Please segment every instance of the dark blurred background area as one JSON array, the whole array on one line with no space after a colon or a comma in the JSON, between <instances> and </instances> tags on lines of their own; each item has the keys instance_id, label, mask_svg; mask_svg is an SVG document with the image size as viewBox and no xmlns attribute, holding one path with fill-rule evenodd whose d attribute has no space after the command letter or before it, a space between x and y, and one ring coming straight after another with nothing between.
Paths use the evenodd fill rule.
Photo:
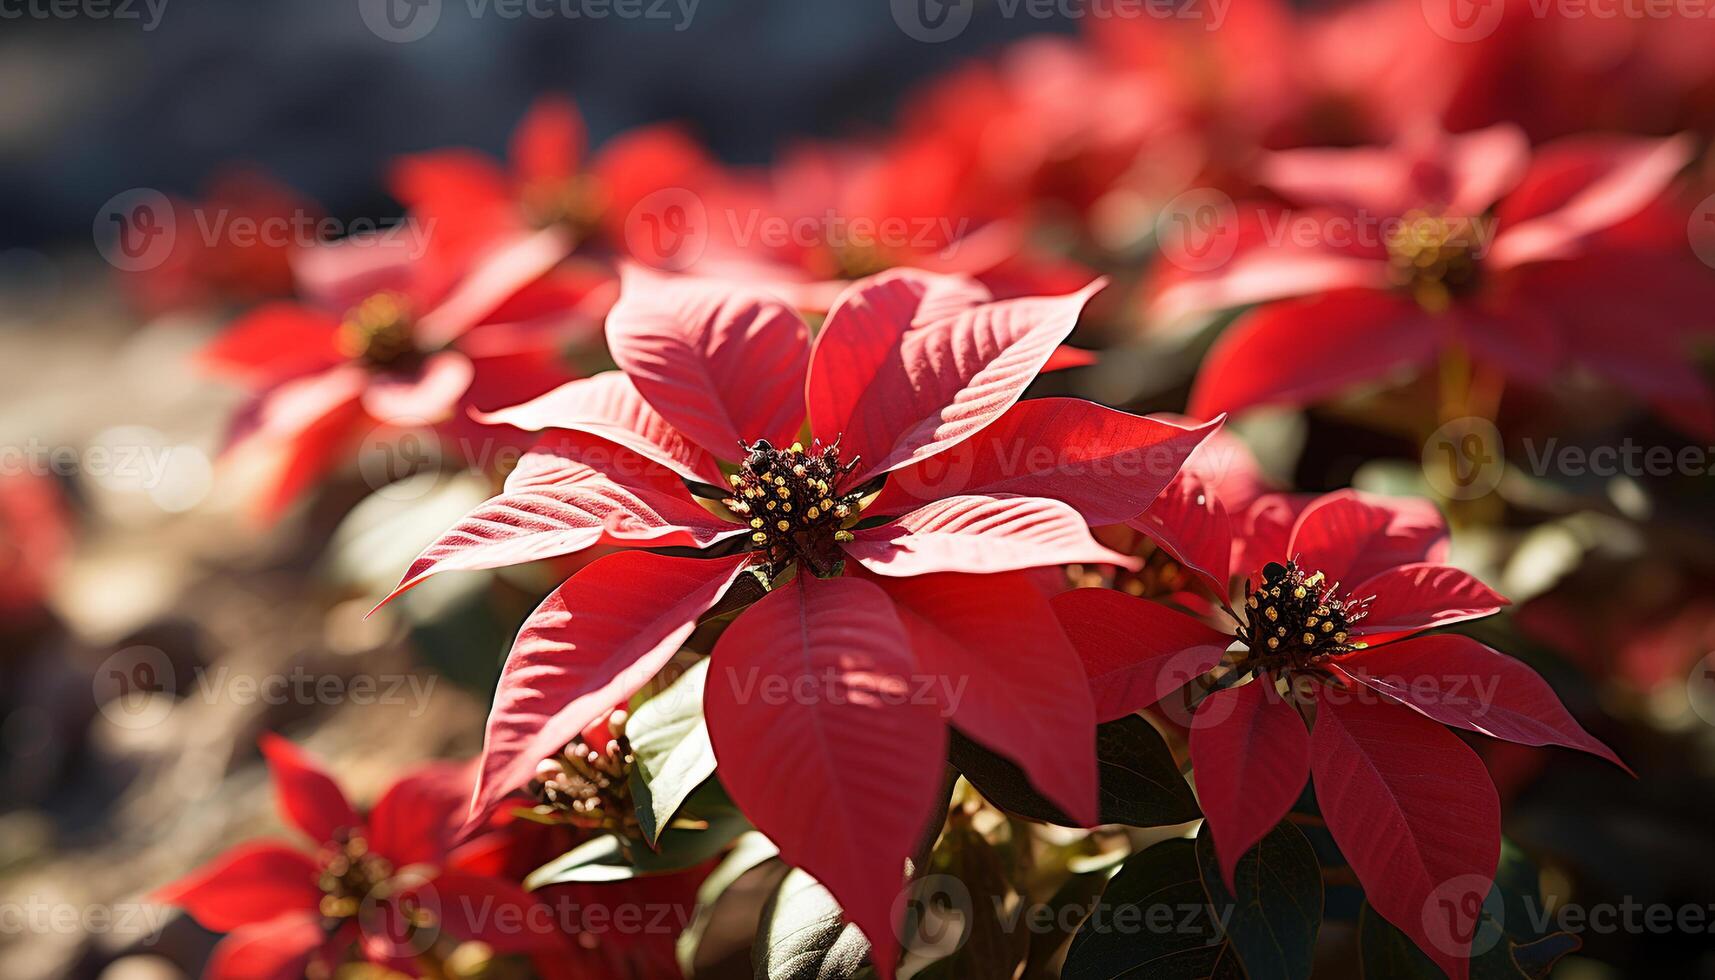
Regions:
<instances>
[{"instance_id":1,"label":"dark blurred background area","mask_svg":"<svg viewBox=\"0 0 1715 980\"><path fill-rule=\"evenodd\" d=\"M392 157L437 146L469 146L497 153L533 99L549 91L572 95L588 121L592 146L617 132L652 122L681 121L719 157L731 163L761 163L794 138L848 135L883 126L907 89L961 61L1028 34L1072 29L1059 19L987 17L979 4L968 28L947 42L925 45L901 32L887 3L822 0L646 0L644 18L509 17L477 0L445 0L431 32L406 44L385 39L369 28L356 0L160 0L158 24L142 0L133 0L134 19L6 19L0 29L0 248L88 242L90 221L106 199L132 187L152 187L172 195L194 196L211 176L239 164L259 168L321 204L333 215L389 213L377 177Z\"/></svg>"}]
</instances>

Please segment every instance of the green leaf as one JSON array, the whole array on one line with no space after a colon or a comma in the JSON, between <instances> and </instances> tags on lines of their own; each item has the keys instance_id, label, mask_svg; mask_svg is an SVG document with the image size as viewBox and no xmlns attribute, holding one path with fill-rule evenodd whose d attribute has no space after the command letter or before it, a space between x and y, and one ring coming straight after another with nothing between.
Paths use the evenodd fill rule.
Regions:
<instances>
[{"instance_id":1,"label":"green leaf","mask_svg":"<svg viewBox=\"0 0 1715 980\"><path fill-rule=\"evenodd\" d=\"M1226 890L1210 833L1202 833L1195 844L1206 894L1250 980L1306 980L1311 974L1314 950L1323 912L1323 895L1320 869L1314 849L1301 830L1288 820L1282 822L1239 860L1234 872L1236 895Z\"/></svg>"},{"instance_id":2,"label":"green leaf","mask_svg":"<svg viewBox=\"0 0 1715 980\"><path fill-rule=\"evenodd\" d=\"M848 980L863 971L870 946L859 930L844 921L840 907L829 892L809 875L796 868L788 874L763 910L757 940L755 970L756 980Z\"/></svg>"},{"instance_id":3,"label":"green leaf","mask_svg":"<svg viewBox=\"0 0 1715 980\"><path fill-rule=\"evenodd\" d=\"M1201 816L1194 797L1159 733L1142 717L1133 716L1097 726L1098 777L1100 784L1100 818L1103 823L1143 827L1169 826L1188 822ZM1029 819L1067 826L1077 825L1032 786L1019 767L954 730L950 745L950 761L995 807Z\"/></svg>"},{"instance_id":4,"label":"green leaf","mask_svg":"<svg viewBox=\"0 0 1715 980\"><path fill-rule=\"evenodd\" d=\"M638 876L669 873L686 869L712 859L750 825L735 811L715 816L704 829L674 828L662 836L659 849L652 851L640 842L628 842L610 834L587 841L535 870L523 881L527 890L535 890L549 885L573 882L607 882L625 880Z\"/></svg>"},{"instance_id":5,"label":"green leaf","mask_svg":"<svg viewBox=\"0 0 1715 980\"><path fill-rule=\"evenodd\" d=\"M1062 975L1064 980L1243 980L1245 974L1206 900L1193 841L1173 838L1133 855L1113 878L1071 944Z\"/></svg>"},{"instance_id":6,"label":"green leaf","mask_svg":"<svg viewBox=\"0 0 1715 980\"><path fill-rule=\"evenodd\" d=\"M626 733L636 763L629 781L637 819L648 843L654 845L691 793L703 784L715 770L715 760L701 709L709 660L702 658L665 689L638 707L626 724Z\"/></svg>"}]
</instances>

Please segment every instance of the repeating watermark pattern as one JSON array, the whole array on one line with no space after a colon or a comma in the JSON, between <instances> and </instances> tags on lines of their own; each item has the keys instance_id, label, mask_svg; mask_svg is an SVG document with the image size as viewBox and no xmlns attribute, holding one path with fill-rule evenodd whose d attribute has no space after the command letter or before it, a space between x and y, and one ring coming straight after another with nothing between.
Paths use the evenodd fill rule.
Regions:
<instances>
[{"instance_id":1,"label":"repeating watermark pattern","mask_svg":"<svg viewBox=\"0 0 1715 980\"><path fill-rule=\"evenodd\" d=\"M1422 11L1426 22L1437 35L1451 42L1470 43L1486 40L1496 32L1509 10L1521 11L1538 20L1593 21L1599 22L1684 19L1707 19L1715 16L1715 0L1522 0L1430 0L1422 0Z\"/></svg>"},{"instance_id":2,"label":"repeating watermark pattern","mask_svg":"<svg viewBox=\"0 0 1715 980\"><path fill-rule=\"evenodd\" d=\"M944 674L920 674L892 677L871 674L861 690L854 690L847 671L835 667L789 675L765 671L757 667L740 670L728 667L722 673L735 701L741 705L782 706L837 706L855 703L867 705L932 705L945 717L952 717L968 688L969 677Z\"/></svg>"},{"instance_id":3,"label":"repeating watermark pattern","mask_svg":"<svg viewBox=\"0 0 1715 980\"><path fill-rule=\"evenodd\" d=\"M170 0L0 0L0 21L33 20L89 20L137 23L143 32L151 32L160 26Z\"/></svg>"},{"instance_id":4,"label":"repeating watermark pattern","mask_svg":"<svg viewBox=\"0 0 1715 980\"><path fill-rule=\"evenodd\" d=\"M1195 24L1207 31L1219 30L1225 21L1233 0L995 0L992 13L1005 20L1068 21L1076 22L1089 20L1172 21ZM975 6L973 0L892 0L891 9L895 22L907 36L924 43L939 43L958 37L969 26Z\"/></svg>"},{"instance_id":5,"label":"repeating watermark pattern","mask_svg":"<svg viewBox=\"0 0 1715 980\"><path fill-rule=\"evenodd\" d=\"M389 705L406 707L411 717L419 717L429 709L439 675L415 673L317 673L301 666L270 673L250 673L223 666L197 670L182 687L171 659L157 647L139 646L123 649L109 656L98 668L92 682L94 699L102 712L112 723L127 729L148 729L164 723L177 708L190 701L212 704L223 703L245 706L286 706Z\"/></svg>"},{"instance_id":6,"label":"repeating watermark pattern","mask_svg":"<svg viewBox=\"0 0 1715 980\"><path fill-rule=\"evenodd\" d=\"M464 13L471 19L600 21L617 20L655 22L667 25L675 32L685 31L692 25L700 0L463 0ZM445 0L358 0L359 14L366 27L379 38L394 43L411 43L428 37L441 22L447 5Z\"/></svg>"},{"instance_id":7,"label":"repeating watermark pattern","mask_svg":"<svg viewBox=\"0 0 1715 980\"><path fill-rule=\"evenodd\" d=\"M1165 480L1179 473L1184 454L1180 447L1164 444L1090 456L1083 448L1054 447L1021 439L1014 441L970 439L917 465L894 471L892 477L898 489L922 499L949 497L966 492L979 468L985 480L1042 478L1134 481ZM1221 457L1217 467L1230 462L1231 454Z\"/></svg>"},{"instance_id":8,"label":"repeating watermark pattern","mask_svg":"<svg viewBox=\"0 0 1715 980\"><path fill-rule=\"evenodd\" d=\"M1485 418L1471 416L1452 420L1439 427L1424 444L1421 454L1422 472L1427 483L1446 500L1474 500L1488 495L1498 487L1505 475L1506 464L1500 434L1494 423Z\"/></svg>"},{"instance_id":9,"label":"repeating watermark pattern","mask_svg":"<svg viewBox=\"0 0 1715 980\"><path fill-rule=\"evenodd\" d=\"M0 447L0 477L26 476L93 479L108 483L122 483L144 489L162 486L177 463L176 454L189 451L191 447L159 445L153 442L95 444L88 446L53 445L32 437L23 444Z\"/></svg>"},{"instance_id":10,"label":"repeating watermark pattern","mask_svg":"<svg viewBox=\"0 0 1715 980\"><path fill-rule=\"evenodd\" d=\"M1505 0L1421 0L1421 8L1425 21L1433 32L1444 39L1455 42L1470 43L1480 41L1492 35L1498 28L1505 14Z\"/></svg>"},{"instance_id":11,"label":"repeating watermark pattern","mask_svg":"<svg viewBox=\"0 0 1715 980\"><path fill-rule=\"evenodd\" d=\"M896 25L909 37L922 43L939 43L958 37L970 23L974 9L974 0L890 0L890 9Z\"/></svg>"},{"instance_id":12,"label":"repeating watermark pattern","mask_svg":"<svg viewBox=\"0 0 1715 980\"><path fill-rule=\"evenodd\" d=\"M1203 902L1104 905L1099 902L1052 904L1010 900L1005 895L985 896L992 905L993 920L1009 936L1024 932L1034 935L1070 934L1075 931L1124 936L1171 934L1208 937L1209 946L1224 942L1234 905L1218 910ZM945 958L960 949L974 931L969 927L977 911L976 900L963 880L950 874L930 874L911 882L895 899L892 912L902 947L909 952Z\"/></svg>"},{"instance_id":13,"label":"repeating watermark pattern","mask_svg":"<svg viewBox=\"0 0 1715 980\"><path fill-rule=\"evenodd\" d=\"M1688 701L1692 711L1707 724L1715 725L1715 651L1711 651L1698 660L1687 679L1686 688Z\"/></svg>"},{"instance_id":14,"label":"repeating watermark pattern","mask_svg":"<svg viewBox=\"0 0 1715 980\"><path fill-rule=\"evenodd\" d=\"M122 192L109 199L96 214L93 225L93 237L99 252L108 263L121 271L134 272L158 268L172 254L177 232L173 205L164 194L152 189L140 188Z\"/></svg>"},{"instance_id":15,"label":"repeating watermark pattern","mask_svg":"<svg viewBox=\"0 0 1715 980\"><path fill-rule=\"evenodd\" d=\"M1516 465L1535 477L1656 479L1715 476L1715 447L1650 445L1627 437L1615 443L1588 445L1564 442L1560 437L1524 438L1518 442L1523 454L1509 461L1498 428L1487 419L1467 416L1444 424L1423 444L1421 459L1423 476L1430 486L1447 499L1475 499L1486 495L1499 486L1509 466Z\"/></svg>"},{"instance_id":16,"label":"repeating watermark pattern","mask_svg":"<svg viewBox=\"0 0 1715 980\"><path fill-rule=\"evenodd\" d=\"M1498 890L1491 889L1489 880L1479 874L1461 875L1444 883L1431 893L1424 903L1421 920L1423 934L1437 950L1451 956L1478 957L1493 948L1504 936L1504 905Z\"/></svg>"},{"instance_id":17,"label":"repeating watermark pattern","mask_svg":"<svg viewBox=\"0 0 1715 980\"><path fill-rule=\"evenodd\" d=\"M629 210L624 226L624 240L631 258L664 272L682 272L699 262L716 240L739 252L825 249L853 256L902 254L931 255L944 260L955 256L972 225L968 218L845 215L832 207L818 214L781 215L754 208L711 208L699 194L683 188L665 188L647 195Z\"/></svg>"},{"instance_id":18,"label":"repeating watermark pattern","mask_svg":"<svg viewBox=\"0 0 1715 980\"><path fill-rule=\"evenodd\" d=\"M630 254L644 264L666 272L682 272L702 259L708 247L711 227L708 211L700 196L684 188L664 188L645 196L628 213L624 226L625 245Z\"/></svg>"},{"instance_id":19,"label":"repeating watermark pattern","mask_svg":"<svg viewBox=\"0 0 1715 980\"><path fill-rule=\"evenodd\" d=\"M1163 259L1184 271L1196 273L1209 272L1224 266L1236 254L1240 235L1238 210L1231 196L1212 188L1194 188L1175 197L1156 215L1155 234L1157 247Z\"/></svg>"},{"instance_id":20,"label":"repeating watermark pattern","mask_svg":"<svg viewBox=\"0 0 1715 980\"><path fill-rule=\"evenodd\" d=\"M148 945L158 940L173 914L172 908L151 903L126 902L116 903L76 903L46 900L38 896L29 896L16 900L0 901L0 936L61 934L81 936L107 934L122 936Z\"/></svg>"},{"instance_id":21,"label":"repeating watermark pattern","mask_svg":"<svg viewBox=\"0 0 1715 980\"><path fill-rule=\"evenodd\" d=\"M1702 200L1692 212L1688 222L1687 234L1694 254L1706 265L1715 268L1715 195L1711 195Z\"/></svg>"},{"instance_id":22,"label":"repeating watermark pattern","mask_svg":"<svg viewBox=\"0 0 1715 980\"><path fill-rule=\"evenodd\" d=\"M1526 921L1522 924L1535 935L1555 933L1606 935L1691 935L1715 933L1715 904L1647 903L1626 895L1616 902L1594 903L1550 903L1530 894L1517 895L1515 908L1523 911ZM1490 889L1490 882L1481 875L1463 875L1445 882L1428 896L1421 911L1424 934L1437 950L1448 955L1478 957L1495 947L1506 936L1506 905L1498 889Z\"/></svg>"},{"instance_id":23,"label":"repeating watermark pattern","mask_svg":"<svg viewBox=\"0 0 1715 980\"><path fill-rule=\"evenodd\" d=\"M427 253L437 220L355 218L347 221L302 211L260 217L233 213L230 208L177 207L159 190L137 187L111 197L96 214L93 230L95 244L102 257L120 271L141 272L160 267L171 257L181 235L190 234L202 248L236 248L307 249L332 243L394 249L412 261Z\"/></svg>"}]
</instances>

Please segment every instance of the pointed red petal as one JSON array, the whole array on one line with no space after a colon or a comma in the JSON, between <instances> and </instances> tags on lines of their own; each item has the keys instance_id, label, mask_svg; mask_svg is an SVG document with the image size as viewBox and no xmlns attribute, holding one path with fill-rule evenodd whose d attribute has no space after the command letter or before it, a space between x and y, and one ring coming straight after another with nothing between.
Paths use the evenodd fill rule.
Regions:
<instances>
[{"instance_id":1,"label":"pointed red petal","mask_svg":"<svg viewBox=\"0 0 1715 980\"><path fill-rule=\"evenodd\" d=\"M1197 476L1185 470L1142 514L1127 523L1130 527L1147 535L1183 565L1201 578L1217 597L1225 599L1229 591L1233 543L1230 519L1222 503Z\"/></svg>"},{"instance_id":2,"label":"pointed red petal","mask_svg":"<svg viewBox=\"0 0 1715 980\"><path fill-rule=\"evenodd\" d=\"M1098 721L1110 721L1149 706L1217 665L1234 639L1232 635L1215 630L1196 619L1165 606L1108 589L1076 589L1053 597L1051 606L1080 657L1095 700Z\"/></svg>"},{"instance_id":3,"label":"pointed red petal","mask_svg":"<svg viewBox=\"0 0 1715 980\"><path fill-rule=\"evenodd\" d=\"M465 516L419 555L389 599L442 571L494 568L575 553L601 542L655 546L705 546L748 530L717 518L695 502L672 474L632 451L579 432L554 434L520 460L502 492Z\"/></svg>"},{"instance_id":4,"label":"pointed red petal","mask_svg":"<svg viewBox=\"0 0 1715 980\"><path fill-rule=\"evenodd\" d=\"M1018 403L980 433L943 452L895 471L872 507L879 513L896 513L948 496L961 494L1037 496L1060 500L1077 509L1091 525L1117 524L1141 514L1177 474L1192 452L1220 425L1220 420L1191 427L1112 410L1077 398L1045 398Z\"/></svg>"},{"instance_id":5,"label":"pointed red petal","mask_svg":"<svg viewBox=\"0 0 1715 980\"><path fill-rule=\"evenodd\" d=\"M800 574L793 583L768 594L733 623L715 646L705 697L705 712L722 783L755 826L779 846L781 859L818 879L870 941L877 971L890 979L898 943L893 911L903 880L904 866L931 815L946 764L946 730L934 703L917 695L909 640L887 596L874 584L854 578L816 579Z\"/></svg>"},{"instance_id":6,"label":"pointed red petal","mask_svg":"<svg viewBox=\"0 0 1715 980\"><path fill-rule=\"evenodd\" d=\"M393 783L375 804L367 818L370 848L398 867L419 863L440 864L459 841L458 835L466 819L477 769L473 761L439 761L416 767Z\"/></svg>"},{"instance_id":7,"label":"pointed red petal","mask_svg":"<svg viewBox=\"0 0 1715 980\"><path fill-rule=\"evenodd\" d=\"M487 725L479 779L471 809L471 824L491 813L503 798L529 782L539 762L561 750L592 722L628 699L657 673L695 627L696 618L712 606L749 560L745 554L722 559L673 558L644 552L620 552L592 562L553 592L524 623L508 657Z\"/></svg>"},{"instance_id":8,"label":"pointed red petal","mask_svg":"<svg viewBox=\"0 0 1715 980\"><path fill-rule=\"evenodd\" d=\"M1243 514L1235 516L1234 525L1235 537L1233 557L1233 574L1260 581L1260 571L1268 562L1283 561L1288 558L1292 531L1304 510L1319 499L1318 495L1277 493L1260 496Z\"/></svg>"},{"instance_id":9,"label":"pointed red petal","mask_svg":"<svg viewBox=\"0 0 1715 980\"><path fill-rule=\"evenodd\" d=\"M524 288L541 279L571 252L573 244L568 233L556 226L528 235L518 235L489 250L441 301L417 322L415 329L419 343L431 348L450 343L481 322Z\"/></svg>"},{"instance_id":10,"label":"pointed red petal","mask_svg":"<svg viewBox=\"0 0 1715 980\"><path fill-rule=\"evenodd\" d=\"M296 910L316 910L323 895L317 884L320 868L314 860L303 852L280 843L260 841L239 845L187 876L154 892L151 899L182 908L204 927L217 932L228 932Z\"/></svg>"},{"instance_id":11,"label":"pointed red petal","mask_svg":"<svg viewBox=\"0 0 1715 980\"><path fill-rule=\"evenodd\" d=\"M1284 301L1259 308L1241 318L1222 334L1200 368L1188 412L1205 418L1264 404L1308 405L1360 383L1381 381L1402 369L1428 363L1443 346L1441 331L1410 301L1390 293L1371 290L1344 290L1301 300Z\"/></svg>"},{"instance_id":12,"label":"pointed red petal","mask_svg":"<svg viewBox=\"0 0 1715 980\"><path fill-rule=\"evenodd\" d=\"M962 441L1001 417L1015 403L1073 328L1084 305L1105 280L1069 296L1025 298L978 304L976 287L966 279L900 269L852 284L831 310L813 353L809 399L814 433L825 442L840 435L846 457L863 457L855 482L926 458Z\"/></svg>"},{"instance_id":13,"label":"pointed red petal","mask_svg":"<svg viewBox=\"0 0 1715 980\"><path fill-rule=\"evenodd\" d=\"M1566 710L1554 692L1540 676L1524 664L1467 637L1449 634L1420 637L1388 644L1341 659L1339 667L1351 677L1438 722L1525 745L1557 745L1585 751L1625 767L1614 752L1583 729Z\"/></svg>"},{"instance_id":14,"label":"pointed red petal","mask_svg":"<svg viewBox=\"0 0 1715 980\"><path fill-rule=\"evenodd\" d=\"M1213 692L1199 705L1191 726L1190 750L1198 797L1213 836L1222 873L1229 889L1233 887L1234 868L1245 853L1279 823L1302 793L1310 772L1310 735L1298 713L1280 697L1272 679L1264 675L1233 690Z\"/></svg>"},{"instance_id":15,"label":"pointed red petal","mask_svg":"<svg viewBox=\"0 0 1715 980\"><path fill-rule=\"evenodd\" d=\"M236 929L216 946L205 969L204 980L297 980L307 975L310 960L328 940L319 913L308 911L288 913L266 921Z\"/></svg>"},{"instance_id":16,"label":"pointed red petal","mask_svg":"<svg viewBox=\"0 0 1715 980\"><path fill-rule=\"evenodd\" d=\"M525 182L555 185L567 183L576 176L585 150L585 126L577 106L570 98L547 96L536 101L519 124L510 143L509 154L515 174Z\"/></svg>"},{"instance_id":17,"label":"pointed red petal","mask_svg":"<svg viewBox=\"0 0 1715 980\"><path fill-rule=\"evenodd\" d=\"M804 419L804 382L809 353L809 329L791 308L770 294L723 281L661 276L636 265L623 270L621 297L608 316L606 331L612 355L650 405L680 432L722 459L738 459L740 441L767 439L783 445L793 442Z\"/></svg>"},{"instance_id":18,"label":"pointed red petal","mask_svg":"<svg viewBox=\"0 0 1715 980\"><path fill-rule=\"evenodd\" d=\"M1692 140L1684 135L1664 139L1613 139L1573 141L1541 151L1524 184L1500 212L1503 223L1486 262L1497 269L1538 261L1567 258L1575 254L1584 237L1632 217L1665 192L1675 175L1689 162L1695 151Z\"/></svg>"},{"instance_id":19,"label":"pointed red petal","mask_svg":"<svg viewBox=\"0 0 1715 980\"><path fill-rule=\"evenodd\" d=\"M1349 595L1359 599L1371 598L1366 607L1366 615L1356 625L1363 639L1374 646L1392 639L1427 629L1490 615L1510 602L1470 574L1451 566L1431 563L1414 563L1390 568L1351 588Z\"/></svg>"},{"instance_id":20,"label":"pointed red petal","mask_svg":"<svg viewBox=\"0 0 1715 980\"><path fill-rule=\"evenodd\" d=\"M331 367L343 358L334 343L339 321L323 312L288 303L270 303L253 310L231 325L199 353L198 362L210 371L230 375L257 386L266 386Z\"/></svg>"},{"instance_id":21,"label":"pointed red petal","mask_svg":"<svg viewBox=\"0 0 1715 980\"><path fill-rule=\"evenodd\" d=\"M940 574L904 579L879 577L878 582L892 600L909 636L919 671L940 676L944 713L966 734L1017 763L1033 784L1075 820L1088 827L1097 823L1097 781L1095 759L1095 710L1080 660L1039 588L1024 572L977 575Z\"/></svg>"},{"instance_id":22,"label":"pointed red petal","mask_svg":"<svg viewBox=\"0 0 1715 980\"><path fill-rule=\"evenodd\" d=\"M336 783L328 776L319 763L293 743L273 733L265 733L259 740L262 751L268 762L280 810L286 818L318 844L334 840L338 831L360 827L359 818Z\"/></svg>"},{"instance_id":23,"label":"pointed red petal","mask_svg":"<svg viewBox=\"0 0 1715 980\"><path fill-rule=\"evenodd\" d=\"M1481 761L1459 738L1427 718L1393 704L1372 702L1347 691L1327 690L1321 698L1312 735L1312 772L1317 799L1330 831L1357 876L1373 909L1409 936L1455 980L1467 978L1470 943L1500 855L1500 815L1497 794Z\"/></svg>"},{"instance_id":24,"label":"pointed red petal","mask_svg":"<svg viewBox=\"0 0 1715 980\"><path fill-rule=\"evenodd\" d=\"M1394 567L1407 564L1444 561L1449 547L1445 519L1431 502L1415 498L1389 497L1347 489L1320 496L1300 514L1285 553L1272 560L1296 559L1307 572L1322 570L1330 583L1338 582L1347 590Z\"/></svg>"},{"instance_id":25,"label":"pointed red petal","mask_svg":"<svg viewBox=\"0 0 1715 980\"><path fill-rule=\"evenodd\" d=\"M877 574L900 577L940 572L988 573L1071 563L1108 564L1131 568L1141 567L1136 559L1115 552L1095 542L1084 519L1067 504L1043 498L1029 497L959 496L933 502L880 526L853 532L856 540L844 545L846 553Z\"/></svg>"},{"instance_id":26,"label":"pointed red petal","mask_svg":"<svg viewBox=\"0 0 1715 980\"><path fill-rule=\"evenodd\" d=\"M687 478L709 483L720 483L720 470L710 455L671 426L638 392L634 383L621 371L606 371L586 379L569 382L533 400L493 412L476 414L482 422L509 425L529 431L560 429L587 432L633 450Z\"/></svg>"}]
</instances>

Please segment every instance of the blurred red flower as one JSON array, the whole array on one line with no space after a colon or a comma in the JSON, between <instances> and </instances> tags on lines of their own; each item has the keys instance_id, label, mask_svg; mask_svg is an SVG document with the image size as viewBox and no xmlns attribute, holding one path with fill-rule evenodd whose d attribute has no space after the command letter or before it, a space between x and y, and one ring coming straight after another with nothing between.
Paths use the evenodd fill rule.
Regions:
<instances>
[{"instance_id":1,"label":"blurred red flower","mask_svg":"<svg viewBox=\"0 0 1715 980\"><path fill-rule=\"evenodd\" d=\"M461 940L481 941L498 954L564 954L567 942L549 916L533 913L538 900L512 882L469 867L487 860L494 846L483 838L457 844L468 799L471 765L433 762L408 774L392 785L366 815L360 815L319 765L286 739L268 734L262 738L282 816L317 846L312 852L280 842L261 841L238 845L196 872L155 892L155 900L181 907L206 928L230 934L216 947L205 977L287 980L304 976L313 963L326 971L355 957L416 976L418 957L431 953L444 957Z\"/></svg>"},{"instance_id":2,"label":"blurred red flower","mask_svg":"<svg viewBox=\"0 0 1715 980\"><path fill-rule=\"evenodd\" d=\"M1231 230L1237 254L1212 270L1167 275L1154 306L1163 317L1262 302L1223 333L1200 369L1189 410L1195 415L1273 404L1305 405L1447 356L1466 355L1511 379L1541 385L1574 364L1631 393L1692 433L1715 434L1715 398L1690 357L1693 340L1711 334L1707 312L1715 298L1715 277L1687 245L1687 213L1667 197L1671 182L1691 157L1689 141L1589 137L1531 151L1522 133L1509 125L1458 135L1423 129L1386 148L1274 152L1261 164L1262 181L1305 210L1248 207Z\"/></svg>"},{"instance_id":3,"label":"blurred red flower","mask_svg":"<svg viewBox=\"0 0 1715 980\"><path fill-rule=\"evenodd\" d=\"M243 317L202 352L206 368L252 387L256 394L233 428L231 451L259 451L274 463L273 482L256 507L263 518L275 517L355 450L367 431L385 439L417 426L432 429L460 459L478 465L493 459L490 449L524 437L501 429L478 430L468 412L494 408L547 390L573 376L561 357L562 349L595 329L579 302L599 286L552 272L569 247L564 232L550 230L512 239L465 266L414 252L423 242L401 237L347 241L303 254L298 267L303 303L268 303Z\"/></svg>"}]
</instances>

